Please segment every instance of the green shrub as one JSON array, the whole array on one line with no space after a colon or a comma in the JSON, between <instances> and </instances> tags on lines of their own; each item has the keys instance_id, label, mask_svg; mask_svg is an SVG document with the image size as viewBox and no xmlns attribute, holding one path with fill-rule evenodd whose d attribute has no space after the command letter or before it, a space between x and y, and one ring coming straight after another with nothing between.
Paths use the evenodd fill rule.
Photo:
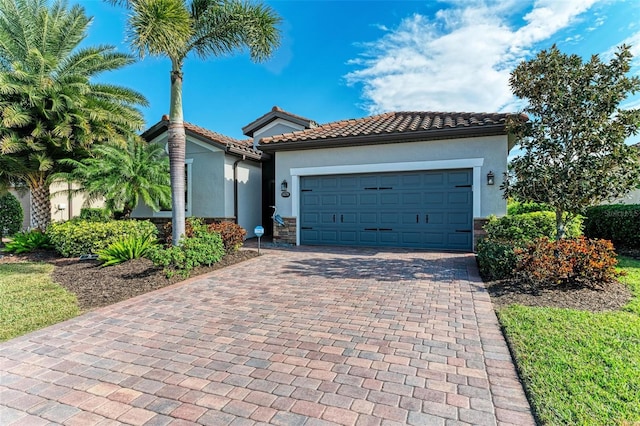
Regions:
<instances>
[{"instance_id":1,"label":"green shrub","mask_svg":"<svg viewBox=\"0 0 640 426\"><path fill-rule=\"evenodd\" d=\"M110 213L108 209L100 208L82 208L80 214L80 219L93 222L106 222L112 219Z\"/></svg>"},{"instance_id":2,"label":"green shrub","mask_svg":"<svg viewBox=\"0 0 640 426\"><path fill-rule=\"evenodd\" d=\"M537 288L561 285L570 285L583 287L600 288L614 280L617 275L615 268L617 262L613 244L607 240L589 240L583 237L576 239L564 239L557 241L544 237L536 240L523 249L516 249L515 253L518 258L515 274L517 280Z\"/></svg>"},{"instance_id":3,"label":"green shrub","mask_svg":"<svg viewBox=\"0 0 640 426\"><path fill-rule=\"evenodd\" d=\"M555 213L546 211L533 212L510 216L505 216L500 218L492 217L484 228L488 234L477 244L477 259L480 272L484 278L490 280L505 279L513 276L518 260L518 256L513 250L524 247L538 238L544 237L555 239L556 233ZM565 234L566 238L575 238L581 235L582 217L577 217L566 225Z\"/></svg>"},{"instance_id":4,"label":"green shrub","mask_svg":"<svg viewBox=\"0 0 640 426\"><path fill-rule=\"evenodd\" d=\"M225 252L220 234L216 232L208 232L207 226L203 224L201 220L192 218L189 220L190 236L182 237L180 246L171 246L167 248L156 247L150 250L147 255L156 265L164 268L166 274L170 276L176 273L180 273L185 278L189 276L192 269L201 265L211 265L224 257Z\"/></svg>"},{"instance_id":5,"label":"green shrub","mask_svg":"<svg viewBox=\"0 0 640 426\"><path fill-rule=\"evenodd\" d=\"M585 234L588 238L597 239L604 239L611 240L616 247L640 248L640 204L633 205L610 205L593 207L588 209L586 213L585 224Z\"/></svg>"},{"instance_id":6,"label":"green shrub","mask_svg":"<svg viewBox=\"0 0 640 426\"><path fill-rule=\"evenodd\" d=\"M222 239L223 245L226 253L232 253L237 251L243 244L247 231L240 226L232 222L222 222L220 223L213 223L208 226L208 232L215 232L219 233Z\"/></svg>"},{"instance_id":7,"label":"green shrub","mask_svg":"<svg viewBox=\"0 0 640 426\"><path fill-rule=\"evenodd\" d=\"M7 192L7 193L0 195L0 239L4 236L11 236L20 230L23 222L24 215L22 207L18 199L12 194Z\"/></svg>"},{"instance_id":8,"label":"green shrub","mask_svg":"<svg viewBox=\"0 0 640 426\"><path fill-rule=\"evenodd\" d=\"M156 237L151 233L144 237L136 236L129 236L118 240L110 244L107 248L98 251L98 259L103 262L101 266L109 266L119 264L129 260L141 258L156 244Z\"/></svg>"},{"instance_id":9,"label":"green shrub","mask_svg":"<svg viewBox=\"0 0 640 426\"><path fill-rule=\"evenodd\" d=\"M53 246L48 236L39 230L33 230L31 231L24 231L16 233L11 241L6 244L4 251L18 254L31 252L40 249L51 249Z\"/></svg>"},{"instance_id":10,"label":"green shrub","mask_svg":"<svg viewBox=\"0 0 640 426\"><path fill-rule=\"evenodd\" d=\"M144 237L150 234L154 236L158 233L155 225L148 221L125 220L119 221L112 220L107 222L95 222L79 219L76 219L61 223L53 223L48 227L47 232L56 250L65 257L73 257L96 252L106 248L115 241L131 236L138 237Z\"/></svg>"},{"instance_id":11,"label":"green shrub","mask_svg":"<svg viewBox=\"0 0 640 426\"><path fill-rule=\"evenodd\" d=\"M507 215L517 215L527 213L542 211L553 211L552 207L546 204L542 203L531 202L523 203L516 201L509 201L507 207Z\"/></svg>"},{"instance_id":12,"label":"green shrub","mask_svg":"<svg viewBox=\"0 0 640 426\"><path fill-rule=\"evenodd\" d=\"M499 239L511 241L532 241L537 238L544 237L555 239L556 235L556 221L554 212L542 211L534 212L498 218L492 217L484 228L487 232L487 238L494 239ZM565 238L576 238L582 235L582 217L576 217L571 222L566 225L565 232Z\"/></svg>"},{"instance_id":13,"label":"green shrub","mask_svg":"<svg viewBox=\"0 0 640 426\"><path fill-rule=\"evenodd\" d=\"M517 257L514 251L514 245L512 242L482 238L477 245L477 259L480 271L484 279L489 280L493 280L504 279L512 275L517 264Z\"/></svg>"}]
</instances>

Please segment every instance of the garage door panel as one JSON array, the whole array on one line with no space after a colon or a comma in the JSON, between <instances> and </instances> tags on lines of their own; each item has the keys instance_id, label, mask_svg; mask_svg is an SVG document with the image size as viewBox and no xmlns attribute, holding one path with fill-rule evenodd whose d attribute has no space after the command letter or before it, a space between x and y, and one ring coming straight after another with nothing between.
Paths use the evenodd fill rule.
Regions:
<instances>
[{"instance_id":1,"label":"garage door panel","mask_svg":"<svg viewBox=\"0 0 640 426\"><path fill-rule=\"evenodd\" d=\"M426 192L423 194L424 204L428 206L431 205L440 205L444 203L445 198L445 194L442 192Z\"/></svg>"},{"instance_id":2,"label":"garage door panel","mask_svg":"<svg viewBox=\"0 0 640 426\"><path fill-rule=\"evenodd\" d=\"M360 179L360 189L364 189L369 188L378 187L378 177L376 176L361 176Z\"/></svg>"},{"instance_id":3,"label":"garage door panel","mask_svg":"<svg viewBox=\"0 0 640 426\"><path fill-rule=\"evenodd\" d=\"M356 243L357 243L357 235L358 235L356 231L340 231L339 236L341 245L342 244L347 244L352 245Z\"/></svg>"},{"instance_id":4,"label":"garage door panel","mask_svg":"<svg viewBox=\"0 0 640 426\"><path fill-rule=\"evenodd\" d=\"M344 207L347 206L357 206L358 204L358 199L357 194L353 193L348 193L346 194L340 194L339 199L340 205Z\"/></svg>"},{"instance_id":5,"label":"garage door panel","mask_svg":"<svg viewBox=\"0 0 640 426\"><path fill-rule=\"evenodd\" d=\"M374 212L366 212L362 213L359 213L358 219L359 223L366 225L369 224L374 224L378 223L378 213Z\"/></svg>"},{"instance_id":6,"label":"garage door panel","mask_svg":"<svg viewBox=\"0 0 640 426\"><path fill-rule=\"evenodd\" d=\"M471 196L469 193L465 192L451 192L447 194L447 200L449 205L461 204L465 205L469 204Z\"/></svg>"},{"instance_id":7,"label":"garage door panel","mask_svg":"<svg viewBox=\"0 0 640 426\"><path fill-rule=\"evenodd\" d=\"M422 194L419 192L403 192L401 195L401 200L402 206L406 208L412 206L422 206Z\"/></svg>"},{"instance_id":8,"label":"garage door panel","mask_svg":"<svg viewBox=\"0 0 640 426\"><path fill-rule=\"evenodd\" d=\"M451 225L458 225L462 226L467 225L470 223L470 215L466 212L452 212L447 215L447 223Z\"/></svg>"},{"instance_id":9,"label":"garage door panel","mask_svg":"<svg viewBox=\"0 0 640 426\"><path fill-rule=\"evenodd\" d=\"M301 203L300 207L301 227L301 244L392 246L470 251L472 247L473 204L472 199L472 170L443 170L369 174L340 175L315 177L303 177L301 181Z\"/></svg>"},{"instance_id":10,"label":"garage door panel","mask_svg":"<svg viewBox=\"0 0 640 426\"><path fill-rule=\"evenodd\" d=\"M388 192L385 191L380 194L380 205L382 206L389 205L398 206L400 203L400 194L396 193Z\"/></svg>"},{"instance_id":11,"label":"garage door panel","mask_svg":"<svg viewBox=\"0 0 640 426\"><path fill-rule=\"evenodd\" d=\"M358 214L355 212L344 212L346 213L341 213L339 217L340 223L343 224L349 225L358 223Z\"/></svg>"},{"instance_id":12,"label":"garage door panel","mask_svg":"<svg viewBox=\"0 0 640 426\"><path fill-rule=\"evenodd\" d=\"M303 205L310 207L311 206L320 206L321 204L320 196L319 195L306 192L303 192L301 197L301 201Z\"/></svg>"},{"instance_id":13,"label":"garage door panel","mask_svg":"<svg viewBox=\"0 0 640 426\"><path fill-rule=\"evenodd\" d=\"M376 193L365 193L367 192L358 194L359 200L359 204L362 206L374 206L378 205L378 194Z\"/></svg>"},{"instance_id":14,"label":"garage door panel","mask_svg":"<svg viewBox=\"0 0 640 426\"><path fill-rule=\"evenodd\" d=\"M320 224L334 224L335 222L335 214L331 213L324 212L320 214ZM309 222L305 220L305 224L308 224Z\"/></svg>"},{"instance_id":15,"label":"garage door panel","mask_svg":"<svg viewBox=\"0 0 640 426\"><path fill-rule=\"evenodd\" d=\"M378 243L377 242L377 231L368 231L364 230L359 233L359 239L361 243L372 244Z\"/></svg>"}]
</instances>

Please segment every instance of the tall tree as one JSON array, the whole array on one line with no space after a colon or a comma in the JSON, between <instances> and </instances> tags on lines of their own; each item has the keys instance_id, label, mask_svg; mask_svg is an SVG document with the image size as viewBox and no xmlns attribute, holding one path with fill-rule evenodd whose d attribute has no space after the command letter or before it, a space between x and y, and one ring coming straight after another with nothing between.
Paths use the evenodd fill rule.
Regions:
<instances>
[{"instance_id":1,"label":"tall tree","mask_svg":"<svg viewBox=\"0 0 640 426\"><path fill-rule=\"evenodd\" d=\"M76 193L83 193L87 195L87 203L100 199L104 199L106 208L112 213L121 212L124 217L128 218L141 199L156 212L160 207L170 203L171 196L169 170L169 162L162 146L155 144L149 144L139 138L132 137L128 142L125 149L119 145L109 144L94 145L90 157L81 160L67 159L60 162L69 167L72 171L55 174L54 178L78 184L78 188L71 192Z\"/></svg>"},{"instance_id":2,"label":"tall tree","mask_svg":"<svg viewBox=\"0 0 640 426\"><path fill-rule=\"evenodd\" d=\"M513 197L521 201L530 201L550 204L556 212L557 238L563 238L566 223L586 208L625 195L640 183L640 157L636 149L625 144L625 139L638 132L640 124L640 109L623 109L619 106L627 97L640 89L640 78L628 76L632 56L628 46L622 45L609 62L605 64L596 54L586 63L577 55L562 54L555 45L551 49L541 51L536 57L517 66L510 76L510 85L515 95L529 103L523 111L530 116L531 121L513 120L508 127L519 137L519 144L524 152L511 161L509 175L503 185L506 197Z\"/></svg>"},{"instance_id":3,"label":"tall tree","mask_svg":"<svg viewBox=\"0 0 640 426\"><path fill-rule=\"evenodd\" d=\"M277 28L280 18L270 7L260 3L253 4L239 0L108 0L110 3L124 5L131 9L129 24L129 39L134 50L142 57L147 55L168 57L171 61L170 84L170 100L168 134L172 199L173 244L178 244L185 230L185 193L184 170L186 137L184 128L182 91L184 62L191 53L203 59L213 56L221 56L245 48L249 50L251 59L255 62L266 60L279 44L279 32Z\"/></svg>"},{"instance_id":4,"label":"tall tree","mask_svg":"<svg viewBox=\"0 0 640 426\"><path fill-rule=\"evenodd\" d=\"M93 81L99 74L131 64L135 59L130 55L115 52L115 47L105 46L79 48L92 19L86 16L81 6L68 7L66 1L55 1L49 8L47 0L0 0L0 153L3 157L0 163L9 165L0 176L0 183L15 180L25 182L31 191L32 205L31 227L45 228L51 220L49 187L53 173L61 169L60 159L85 156L93 143L108 141L125 143L128 136L145 125L142 115L136 107L147 103L140 93L116 85L100 84Z\"/></svg>"}]
</instances>

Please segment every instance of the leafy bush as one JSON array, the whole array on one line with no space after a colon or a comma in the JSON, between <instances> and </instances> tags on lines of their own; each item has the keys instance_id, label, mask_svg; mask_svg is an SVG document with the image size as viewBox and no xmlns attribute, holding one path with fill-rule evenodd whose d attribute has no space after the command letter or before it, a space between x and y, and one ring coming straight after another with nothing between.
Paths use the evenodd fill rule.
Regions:
<instances>
[{"instance_id":1,"label":"leafy bush","mask_svg":"<svg viewBox=\"0 0 640 426\"><path fill-rule=\"evenodd\" d=\"M40 249L51 249L53 246L48 236L39 230L33 230L31 231L24 231L16 233L11 241L5 245L4 251L18 254L31 252Z\"/></svg>"},{"instance_id":2,"label":"leafy bush","mask_svg":"<svg viewBox=\"0 0 640 426\"><path fill-rule=\"evenodd\" d=\"M246 230L240 226L232 222L223 222L219 223L213 223L208 226L208 232L215 232L219 233L222 239L223 245L226 253L232 253L237 251L242 245L244 241L244 237L246 236Z\"/></svg>"},{"instance_id":3,"label":"leafy bush","mask_svg":"<svg viewBox=\"0 0 640 426\"><path fill-rule=\"evenodd\" d=\"M136 236L129 236L118 240L110 244L107 248L98 251L98 259L103 262L102 266L109 266L119 264L129 260L141 258L156 244L156 237L151 233L144 237Z\"/></svg>"},{"instance_id":4,"label":"leafy bush","mask_svg":"<svg viewBox=\"0 0 640 426\"><path fill-rule=\"evenodd\" d=\"M507 278L512 275L517 264L517 257L514 251L514 244L511 242L484 238L478 242L477 249L477 259L482 276L487 280L495 280Z\"/></svg>"},{"instance_id":5,"label":"leafy bush","mask_svg":"<svg viewBox=\"0 0 640 426\"><path fill-rule=\"evenodd\" d=\"M148 221L125 220L121 221L95 222L79 219L76 219L62 223L53 223L48 227L47 232L56 250L65 257L73 257L96 252L106 248L115 241L131 236L143 238L151 233L154 237L157 232L155 225Z\"/></svg>"},{"instance_id":6,"label":"leafy bush","mask_svg":"<svg viewBox=\"0 0 640 426\"><path fill-rule=\"evenodd\" d=\"M187 221L190 229L188 235L181 239L181 246L171 246L167 248L156 247L148 251L148 256L156 265L164 268L166 274L170 276L178 272L184 277L188 277L192 269L201 265L211 265L224 257L225 252L220 234L216 232L208 232L207 226L200 220L191 218Z\"/></svg>"},{"instance_id":7,"label":"leafy bush","mask_svg":"<svg viewBox=\"0 0 640 426\"><path fill-rule=\"evenodd\" d=\"M0 196L0 239L4 236L9 236L14 234L20 230L23 221L24 215L22 207L18 199L12 194L8 192Z\"/></svg>"},{"instance_id":8,"label":"leafy bush","mask_svg":"<svg viewBox=\"0 0 640 426\"><path fill-rule=\"evenodd\" d=\"M498 218L492 217L484 228L487 232L487 238L492 239L500 239L510 241L532 241L537 238L544 237L555 239L556 235L556 226L555 213L546 211L533 212ZM576 217L566 226L565 233L565 238L575 238L582 235L582 217Z\"/></svg>"},{"instance_id":9,"label":"leafy bush","mask_svg":"<svg viewBox=\"0 0 640 426\"><path fill-rule=\"evenodd\" d=\"M507 207L507 215L517 215L527 213L542 211L554 211L549 205L543 203L539 203L533 202L523 203L516 201L509 201Z\"/></svg>"},{"instance_id":10,"label":"leafy bush","mask_svg":"<svg viewBox=\"0 0 640 426\"><path fill-rule=\"evenodd\" d=\"M518 260L518 256L514 250L525 246L538 238L545 237L555 240L556 230L555 213L546 211L533 212L498 218L492 217L484 228L488 234L477 244L477 258L480 271L484 278L490 280L505 279L513 276ZM566 238L575 238L581 235L582 217L577 217L567 225L565 232Z\"/></svg>"},{"instance_id":11,"label":"leafy bush","mask_svg":"<svg viewBox=\"0 0 640 426\"><path fill-rule=\"evenodd\" d=\"M564 285L573 285L599 288L615 279L616 273L615 267L617 263L615 251L612 242L605 240L589 240L583 237L576 239L564 239L557 241L544 237L536 240L523 249L516 249L515 253L518 258L515 276L519 281L537 287Z\"/></svg>"},{"instance_id":12,"label":"leafy bush","mask_svg":"<svg viewBox=\"0 0 640 426\"><path fill-rule=\"evenodd\" d=\"M640 248L640 205L636 204L634 205L610 205L593 207L588 209L586 213L585 226L585 235L589 238L597 238L611 240L617 247Z\"/></svg>"},{"instance_id":13,"label":"leafy bush","mask_svg":"<svg viewBox=\"0 0 640 426\"><path fill-rule=\"evenodd\" d=\"M112 219L108 209L100 208L81 208L80 219L81 219L93 222L106 222Z\"/></svg>"}]
</instances>

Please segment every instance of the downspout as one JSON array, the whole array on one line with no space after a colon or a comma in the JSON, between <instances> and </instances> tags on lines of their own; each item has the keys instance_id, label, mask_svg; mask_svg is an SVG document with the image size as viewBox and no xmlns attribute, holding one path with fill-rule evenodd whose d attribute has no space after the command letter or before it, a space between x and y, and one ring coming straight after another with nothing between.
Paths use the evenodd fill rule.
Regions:
<instances>
[{"instance_id":1,"label":"downspout","mask_svg":"<svg viewBox=\"0 0 640 426\"><path fill-rule=\"evenodd\" d=\"M72 186L71 182L68 182L68 191L67 195L68 199L68 220L71 220L72 216L72 215L73 203L72 205L73 197L71 192L72 190Z\"/></svg>"},{"instance_id":2,"label":"downspout","mask_svg":"<svg viewBox=\"0 0 640 426\"><path fill-rule=\"evenodd\" d=\"M235 224L238 224L238 186L237 167L239 163L246 160L246 156L244 154L241 159L236 160L233 165L234 192L234 220Z\"/></svg>"}]
</instances>

